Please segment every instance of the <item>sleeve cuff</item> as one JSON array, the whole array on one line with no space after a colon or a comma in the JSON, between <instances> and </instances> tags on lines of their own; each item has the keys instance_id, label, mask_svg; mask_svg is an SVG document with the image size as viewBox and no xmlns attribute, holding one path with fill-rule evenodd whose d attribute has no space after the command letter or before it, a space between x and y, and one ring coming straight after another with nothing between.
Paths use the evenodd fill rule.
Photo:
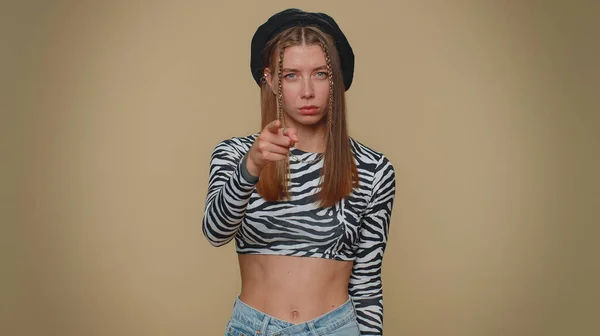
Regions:
<instances>
[{"instance_id":1,"label":"sleeve cuff","mask_svg":"<svg viewBox=\"0 0 600 336\"><path fill-rule=\"evenodd\" d=\"M259 177L254 176L248 171L247 166L247 159L248 155L246 153L243 158L241 162L241 168L240 166L242 178L243 177L247 182L254 184L258 182L259 178Z\"/></svg>"}]
</instances>

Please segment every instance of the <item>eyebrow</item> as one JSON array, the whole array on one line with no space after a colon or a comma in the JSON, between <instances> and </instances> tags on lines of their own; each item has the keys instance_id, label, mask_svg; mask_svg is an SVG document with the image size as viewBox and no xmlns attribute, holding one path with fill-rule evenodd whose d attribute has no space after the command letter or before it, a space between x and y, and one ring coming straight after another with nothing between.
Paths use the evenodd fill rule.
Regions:
<instances>
[{"instance_id":1,"label":"eyebrow","mask_svg":"<svg viewBox=\"0 0 600 336\"><path fill-rule=\"evenodd\" d=\"M300 70L292 68L284 68L283 67L282 72L300 72ZM321 70L327 70L327 66L325 65L323 65L316 68L312 70L314 71Z\"/></svg>"}]
</instances>

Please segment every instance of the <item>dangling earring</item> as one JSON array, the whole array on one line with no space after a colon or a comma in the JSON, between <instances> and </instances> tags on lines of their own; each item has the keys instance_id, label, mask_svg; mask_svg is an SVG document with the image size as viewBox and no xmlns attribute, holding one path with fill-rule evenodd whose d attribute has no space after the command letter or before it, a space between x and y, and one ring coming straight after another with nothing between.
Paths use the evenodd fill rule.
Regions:
<instances>
[{"instance_id":1,"label":"dangling earring","mask_svg":"<svg viewBox=\"0 0 600 336\"><path fill-rule=\"evenodd\" d=\"M267 82L266 77L267 79L267 73L264 73L262 79L261 77L260 82L264 84L265 83Z\"/></svg>"}]
</instances>

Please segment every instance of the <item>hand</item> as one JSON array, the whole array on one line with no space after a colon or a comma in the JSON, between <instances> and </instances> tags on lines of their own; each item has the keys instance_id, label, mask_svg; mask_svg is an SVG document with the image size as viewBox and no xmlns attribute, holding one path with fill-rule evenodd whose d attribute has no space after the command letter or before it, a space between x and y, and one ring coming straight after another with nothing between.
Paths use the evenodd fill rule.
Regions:
<instances>
[{"instance_id":1,"label":"hand","mask_svg":"<svg viewBox=\"0 0 600 336\"><path fill-rule=\"evenodd\" d=\"M286 128L284 133L279 120L275 120L267 125L260 133L258 137L253 144L248 154L247 165L248 172L254 176L259 176L263 168L270 162L274 162L288 158L289 148L299 141L295 128Z\"/></svg>"}]
</instances>

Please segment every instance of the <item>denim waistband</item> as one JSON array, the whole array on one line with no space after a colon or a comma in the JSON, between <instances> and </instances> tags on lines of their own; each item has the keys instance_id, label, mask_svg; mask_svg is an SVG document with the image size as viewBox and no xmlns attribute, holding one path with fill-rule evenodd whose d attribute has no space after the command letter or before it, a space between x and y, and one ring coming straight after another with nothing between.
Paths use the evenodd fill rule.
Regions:
<instances>
[{"instance_id":1,"label":"denim waistband","mask_svg":"<svg viewBox=\"0 0 600 336\"><path fill-rule=\"evenodd\" d=\"M281 330L288 334L307 332L312 331L316 334L323 334L327 331L334 330L356 319L356 314L352 300L349 298L345 303L331 311L304 323L296 324L275 318L254 308L243 302L237 297L235 301L232 313L232 319L265 334L269 331L269 334Z\"/></svg>"}]
</instances>

